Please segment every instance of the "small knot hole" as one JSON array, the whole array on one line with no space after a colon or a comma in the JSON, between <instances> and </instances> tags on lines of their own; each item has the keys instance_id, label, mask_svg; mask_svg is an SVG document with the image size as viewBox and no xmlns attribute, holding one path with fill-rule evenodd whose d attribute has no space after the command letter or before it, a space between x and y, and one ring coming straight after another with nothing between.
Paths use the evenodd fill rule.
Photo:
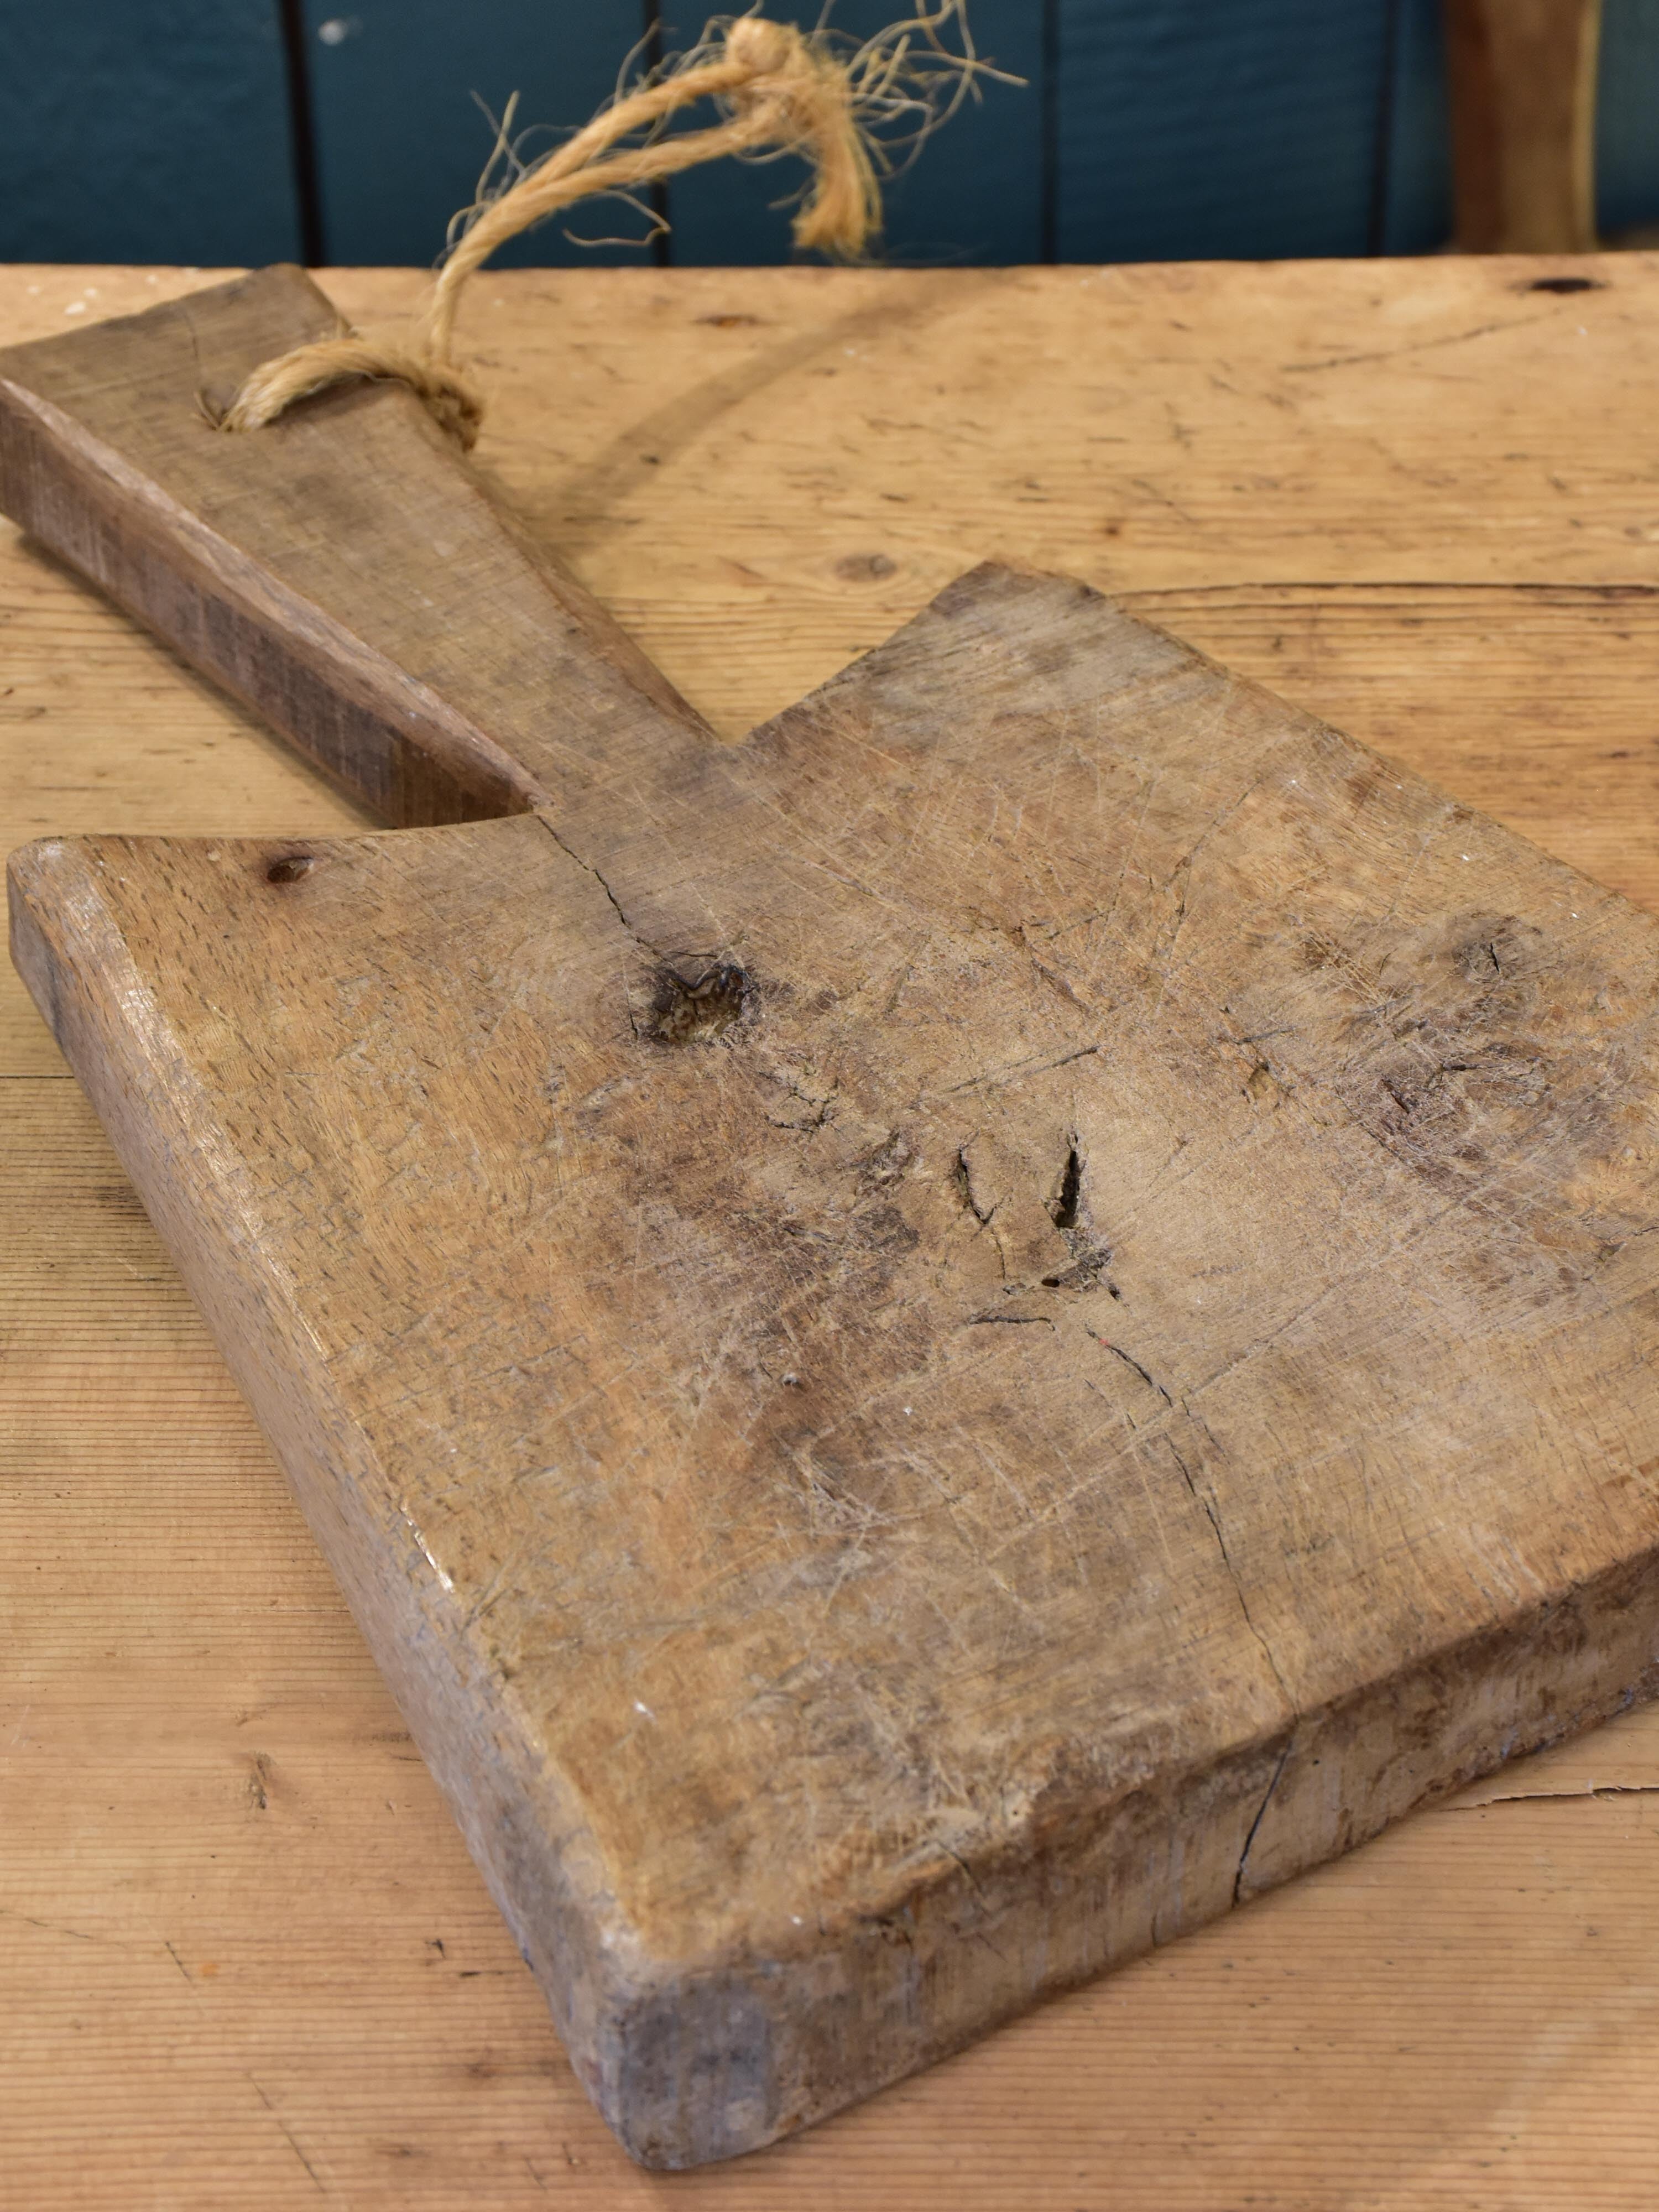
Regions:
<instances>
[{"instance_id":1,"label":"small knot hole","mask_svg":"<svg viewBox=\"0 0 1659 2212\"><path fill-rule=\"evenodd\" d=\"M732 963L720 963L690 981L667 967L659 971L647 1032L659 1041L676 1045L715 1038L732 1028L744 1013L750 981L744 969Z\"/></svg>"}]
</instances>

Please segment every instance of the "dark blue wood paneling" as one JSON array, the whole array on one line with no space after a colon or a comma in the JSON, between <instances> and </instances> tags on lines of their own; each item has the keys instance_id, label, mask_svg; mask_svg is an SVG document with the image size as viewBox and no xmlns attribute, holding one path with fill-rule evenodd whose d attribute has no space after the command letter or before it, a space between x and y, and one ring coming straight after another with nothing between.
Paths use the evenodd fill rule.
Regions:
<instances>
[{"instance_id":1,"label":"dark blue wood paneling","mask_svg":"<svg viewBox=\"0 0 1659 2212\"><path fill-rule=\"evenodd\" d=\"M1450 234L1451 192L1438 0L971 0L981 48L1030 81L1024 90L992 83L889 191L888 257L908 264L1178 257L1432 251ZM0 257L248 263L301 251L279 0L68 0L53 10L0 3ZM491 137L472 92L497 111L519 89L520 126L545 125L534 145L588 118L647 18L642 0L301 0L325 249L334 261L430 263L453 211L471 200ZM1606 0L1597 155L1599 219L1605 233L1659 223L1659 0ZM788 258L788 210L771 205L799 182L799 164L700 172L674 189L672 258L686 263L762 262ZM641 261L645 248L574 246L557 224L508 249L507 262ZM835 20L862 36L903 10L904 0L838 0ZM576 213L568 227L587 238L645 228L628 211L601 205ZM1059 65L1045 78L1044 24L1055 31ZM780 17L817 11L771 0Z\"/></svg>"},{"instance_id":2,"label":"dark blue wood paneling","mask_svg":"<svg viewBox=\"0 0 1659 2212\"><path fill-rule=\"evenodd\" d=\"M1041 258L1042 251L1043 0L971 0L970 16L980 55L1027 81L1022 87L984 81L979 101L966 103L884 191L885 229L879 258L903 264L1017 263ZM671 257L677 264L757 264L789 259L791 209L773 204L798 187L805 172L793 161L758 167L727 162L689 173L670 188ZM830 19L836 27L859 38L869 37L906 14L905 0L841 0ZM702 19L669 12L664 40L671 49L696 34ZM816 20L816 8L774 5L767 10L781 19Z\"/></svg>"},{"instance_id":3,"label":"dark blue wood paneling","mask_svg":"<svg viewBox=\"0 0 1659 2212\"><path fill-rule=\"evenodd\" d=\"M9 0L0 15L0 259L240 264L295 257L300 244L285 69L277 9L272 0L98 0L41 7Z\"/></svg>"},{"instance_id":4,"label":"dark blue wood paneling","mask_svg":"<svg viewBox=\"0 0 1659 2212\"><path fill-rule=\"evenodd\" d=\"M1060 0L1056 252L1066 261L1364 253L1371 240L1388 66L1389 0Z\"/></svg>"},{"instance_id":5,"label":"dark blue wood paneling","mask_svg":"<svg viewBox=\"0 0 1659 2212\"><path fill-rule=\"evenodd\" d=\"M1599 86L1596 174L1598 223L1603 234L1612 236L1638 226L1645 230L1659 225L1659 0L1603 0L1602 41Z\"/></svg>"},{"instance_id":6,"label":"dark blue wood paneling","mask_svg":"<svg viewBox=\"0 0 1659 2212\"><path fill-rule=\"evenodd\" d=\"M1453 223L1449 123L1440 0L1395 0L1393 70L1387 120L1387 153L1377 242L1382 252L1395 254L1420 254L1439 250L1450 238Z\"/></svg>"},{"instance_id":7,"label":"dark blue wood paneling","mask_svg":"<svg viewBox=\"0 0 1659 2212\"><path fill-rule=\"evenodd\" d=\"M561 130L581 125L613 89L621 64L640 37L646 13L638 0L306 0L305 10L323 240L327 258L337 264L428 264L440 253L451 215L471 202L493 141L479 99L498 116L518 91L517 129L532 131L526 151L544 151ZM499 265L648 260L641 246L594 249L571 243L563 223L552 222L503 251ZM647 226L627 208L601 202L572 211L568 227L583 238L643 237Z\"/></svg>"}]
</instances>

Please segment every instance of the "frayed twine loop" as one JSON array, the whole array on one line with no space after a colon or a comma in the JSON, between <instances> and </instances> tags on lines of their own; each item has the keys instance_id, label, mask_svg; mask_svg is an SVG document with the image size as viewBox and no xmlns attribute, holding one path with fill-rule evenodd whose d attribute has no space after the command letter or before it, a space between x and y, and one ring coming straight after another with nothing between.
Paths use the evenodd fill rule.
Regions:
<instances>
[{"instance_id":1,"label":"frayed twine loop","mask_svg":"<svg viewBox=\"0 0 1659 2212\"><path fill-rule=\"evenodd\" d=\"M824 32L809 33L752 14L712 23L690 55L618 98L558 149L467 212L408 349L374 343L349 332L301 347L259 367L248 377L219 420L222 429L247 432L271 422L295 401L352 379L393 380L407 385L465 449L475 443L483 404L451 360L457 308L465 280L512 236L593 194L629 195L696 165L729 155L757 161L795 153L809 160L812 175L792 225L796 246L851 260L864 252L882 217L877 164L889 166L874 131L897 117L921 118L909 141L915 147L990 70L975 57L962 0L917 0L917 14L844 57ZM700 131L669 132L665 126L678 110L703 99L716 102L723 119ZM955 22L962 51L945 46L939 32Z\"/></svg>"},{"instance_id":2,"label":"frayed twine loop","mask_svg":"<svg viewBox=\"0 0 1659 2212\"><path fill-rule=\"evenodd\" d=\"M371 343L350 333L305 345L261 366L249 375L216 423L219 428L238 432L259 428L271 422L293 403L343 382L359 379L401 381L417 395L442 428L469 452L476 441L483 413L479 398L454 371L399 349Z\"/></svg>"}]
</instances>

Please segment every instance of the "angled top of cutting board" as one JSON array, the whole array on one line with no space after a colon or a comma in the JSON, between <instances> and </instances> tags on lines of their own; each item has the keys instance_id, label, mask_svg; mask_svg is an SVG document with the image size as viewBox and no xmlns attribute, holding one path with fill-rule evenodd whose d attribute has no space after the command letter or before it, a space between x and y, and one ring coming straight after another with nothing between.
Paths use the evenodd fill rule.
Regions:
<instances>
[{"instance_id":1,"label":"angled top of cutting board","mask_svg":"<svg viewBox=\"0 0 1659 2212\"><path fill-rule=\"evenodd\" d=\"M559 2011L579 2069L637 2151L678 2162L758 2142L921 2061L987 2021L1363 1838L1423 1795L1621 1703L1652 1664L1659 1526L1654 1028L1659 926L1469 811L1068 582L993 568L963 580L884 647L736 750L680 753L632 804L308 845L94 838L37 846L15 864L20 956L279 1449Z\"/></svg>"}]
</instances>

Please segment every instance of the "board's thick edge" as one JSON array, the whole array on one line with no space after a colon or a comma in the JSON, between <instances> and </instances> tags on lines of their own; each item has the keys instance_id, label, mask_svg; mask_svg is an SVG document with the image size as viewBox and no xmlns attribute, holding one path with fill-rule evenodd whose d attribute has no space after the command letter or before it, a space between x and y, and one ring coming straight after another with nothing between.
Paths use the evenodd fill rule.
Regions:
<instances>
[{"instance_id":1,"label":"board's thick edge","mask_svg":"<svg viewBox=\"0 0 1659 2212\"><path fill-rule=\"evenodd\" d=\"M113 841L60 839L24 848L9 866L13 955L253 1408L514 1934L541 1982L579 2077L631 2155L653 2167L687 2167L757 2148L920 2069L1034 2003L1219 1917L1229 1906L1356 1845L1419 1804L1659 1689L1659 1556L1629 1558L1589 1583L1547 1595L1509 1620L1210 1762L1141 1781L1113 1797L1040 1806L1002 1862L921 1877L900 1909L805 1937L787 1955L652 1960L617 1917L573 1797L514 1728L509 1700L483 1671L411 1529L398 1528L385 1475L335 1397L297 1305L238 1198L241 1164L217 1132L209 1097L158 1012L100 891L92 853ZM217 1142L213 1220L180 1206L172 1164ZM951 1955L972 1943L999 1962L974 1978L951 1972ZM410 1572L382 1571L394 1545Z\"/></svg>"},{"instance_id":2,"label":"board's thick edge","mask_svg":"<svg viewBox=\"0 0 1659 2212\"><path fill-rule=\"evenodd\" d=\"M239 1163L202 1108L201 1089L130 957L78 839L45 839L13 853L7 869L12 959L81 1084L260 1425L428 1764L432 1767L520 1948L546 1991L574 2064L604 2110L597 2066L604 2017L617 2002L601 1984L617 1977L604 1931L559 1881L580 1849L569 1808L556 1806L507 1727L477 1740L477 1681L463 1640L451 1633L441 1583L414 1528L385 1509L392 1490L356 1427L337 1419L314 1346L283 1282L264 1261L255 1220L239 1206ZM210 1164L219 1206L217 1245L179 1203L173 1166L185 1151ZM375 1575L372 1562L396 1545L404 1572ZM545 1848L549 1832L575 1850Z\"/></svg>"}]
</instances>

